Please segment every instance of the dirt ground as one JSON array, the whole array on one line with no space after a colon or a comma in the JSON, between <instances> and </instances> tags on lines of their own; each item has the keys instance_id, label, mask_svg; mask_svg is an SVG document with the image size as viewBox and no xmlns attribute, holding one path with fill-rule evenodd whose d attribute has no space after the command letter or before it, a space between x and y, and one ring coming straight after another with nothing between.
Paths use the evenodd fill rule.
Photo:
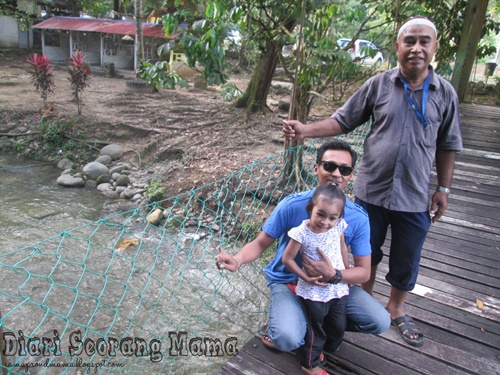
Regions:
<instances>
[{"instance_id":1,"label":"dirt ground","mask_svg":"<svg viewBox=\"0 0 500 375\"><path fill-rule=\"evenodd\" d=\"M217 95L220 89L215 87L202 90L193 88L194 79L190 79L191 88L153 92L131 90L126 81L135 79L131 72L116 72L122 77L110 78L99 68L93 68L89 87L84 89L82 115L75 125L90 143L100 147L106 143L120 143L124 148L125 160L148 171L165 182L168 196L206 184L251 164L256 159L263 159L280 152L284 147L281 131L282 120L287 117L287 112L279 109L277 105L280 99L289 100L291 84L287 83L273 83L268 100L270 111L247 116L244 110L236 109ZM12 133L38 130L42 99L30 81L30 67L26 61L28 51L0 50L0 133ZM70 89L66 65L54 65L55 86L54 94L49 95L48 102L51 106L50 119L66 123L77 117L77 106ZM335 108L333 103L325 102L320 97L310 116L320 118L330 115ZM231 81L244 91L249 80L245 75L232 76ZM476 71L481 72L485 67L479 67Z\"/></svg>"},{"instance_id":2,"label":"dirt ground","mask_svg":"<svg viewBox=\"0 0 500 375\"><path fill-rule=\"evenodd\" d=\"M130 89L125 82L134 78L131 73L118 72L122 77L110 78L100 69L95 68L91 74L90 85L83 92L82 118L76 124L85 134L86 139L118 143L123 146L125 153L124 159L158 174L167 174L159 177L166 181L169 195L208 183L250 164L256 159L263 159L280 152L285 147L281 135L281 123L288 113L270 105L273 111L247 116L243 110L236 109L216 95L218 88L194 89L192 80L189 89L163 90L156 92L147 92ZM10 133L27 130L36 131L43 101L30 80L30 67L26 61L27 53L0 50L0 111L4 113L0 133ZM54 69L55 85L54 93L49 95L48 102L52 107L50 117L64 122L77 117L77 106L69 86L67 67L56 65ZM269 103L276 104L280 98L289 99L289 92L285 89L279 89L280 95L274 95L274 89L269 97ZM241 90L245 89L248 79L242 76L232 80ZM7 117L6 112L16 114Z\"/></svg>"}]
</instances>

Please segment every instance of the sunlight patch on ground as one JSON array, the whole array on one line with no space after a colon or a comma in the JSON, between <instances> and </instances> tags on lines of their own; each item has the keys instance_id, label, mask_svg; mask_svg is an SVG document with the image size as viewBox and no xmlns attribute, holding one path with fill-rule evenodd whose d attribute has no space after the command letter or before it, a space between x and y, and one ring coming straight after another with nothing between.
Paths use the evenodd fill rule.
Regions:
<instances>
[{"instance_id":1,"label":"sunlight patch on ground","mask_svg":"<svg viewBox=\"0 0 500 375\"><path fill-rule=\"evenodd\" d=\"M412 293L421 296L425 296L429 294L432 294L432 289L429 288L419 284L416 284L414 289L410 292Z\"/></svg>"}]
</instances>

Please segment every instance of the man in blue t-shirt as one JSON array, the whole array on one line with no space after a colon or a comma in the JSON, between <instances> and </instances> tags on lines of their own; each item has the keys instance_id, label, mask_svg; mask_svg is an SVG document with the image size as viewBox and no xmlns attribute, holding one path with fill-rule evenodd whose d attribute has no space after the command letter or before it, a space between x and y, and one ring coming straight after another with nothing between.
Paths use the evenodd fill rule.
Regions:
<instances>
[{"instance_id":1,"label":"man in blue t-shirt","mask_svg":"<svg viewBox=\"0 0 500 375\"><path fill-rule=\"evenodd\" d=\"M297 280L297 276L287 269L282 262L282 256L290 239L287 234L290 229L298 226L309 217L305 207L315 190L290 195L279 203L263 226L260 234L233 256L223 251L216 256L217 267L235 272L244 264L257 260L278 238L279 242L275 257L265 269L271 296L270 314L267 333L262 336L265 345L284 351L290 351L298 348L304 343L307 321L299 300L290 287ZM316 262L305 256L297 255L297 260L310 276L321 276L323 280L333 283L343 282L350 285L366 282L370 276L371 261L370 230L367 214L361 207L347 200L344 217L348 225L345 234L346 244L350 246L355 266L344 270L335 270L321 251L322 261ZM335 184L343 190L352 177L357 155L348 143L338 140L324 143L318 150L314 170L320 185ZM347 301L347 331L377 334L387 331L391 323L389 314L379 302L356 285L351 287Z\"/></svg>"}]
</instances>

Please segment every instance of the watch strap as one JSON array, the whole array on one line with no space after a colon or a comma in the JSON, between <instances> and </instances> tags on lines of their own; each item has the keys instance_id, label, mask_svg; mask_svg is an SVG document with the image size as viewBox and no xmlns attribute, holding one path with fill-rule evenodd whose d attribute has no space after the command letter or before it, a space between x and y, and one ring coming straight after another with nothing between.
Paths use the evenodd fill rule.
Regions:
<instances>
[{"instance_id":1,"label":"watch strap","mask_svg":"<svg viewBox=\"0 0 500 375\"><path fill-rule=\"evenodd\" d=\"M342 279L342 274L340 270L336 269L335 270L335 274L329 281L330 284L334 284L334 285L339 283Z\"/></svg>"},{"instance_id":2,"label":"watch strap","mask_svg":"<svg viewBox=\"0 0 500 375\"><path fill-rule=\"evenodd\" d=\"M444 193L448 194L450 193L450 189L446 187L441 186L437 186L436 190L440 192L444 192Z\"/></svg>"}]
</instances>

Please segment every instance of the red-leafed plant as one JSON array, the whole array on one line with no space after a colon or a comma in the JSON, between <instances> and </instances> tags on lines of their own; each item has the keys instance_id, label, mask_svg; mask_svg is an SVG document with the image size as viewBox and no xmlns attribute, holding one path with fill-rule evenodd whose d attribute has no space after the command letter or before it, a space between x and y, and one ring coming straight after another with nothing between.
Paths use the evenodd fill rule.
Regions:
<instances>
[{"instance_id":1,"label":"red-leafed plant","mask_svg":"<svg viewBox=\"0 0 500 375\"><path fill-rule=\"evenodd\" d=\"M78 114L81 115L81 95L84 89L88 84L90 69L89 63L85 62L83 53L81 51L77 50L69 61L69 66L68 71L70 75L71 88L73 89L75 98L76 98L78 109Z\"/></svg>"},{"instance_id":2,"label":"red-leafed plant","mask_svg":"<svg viewBox=\"0 0 500 375\"><path fill-rule=\"evenodd\" d=\"M28 63L33 67L33 71L31 73L31 82L34 84L36 91L40 91L44 106L45 108L48 94L52 92L55 87L54 81L54 77L52 72L53 68L50 64L50 59L46 56L35 53L28 58Z\"/></svg>"}]
</instances>

